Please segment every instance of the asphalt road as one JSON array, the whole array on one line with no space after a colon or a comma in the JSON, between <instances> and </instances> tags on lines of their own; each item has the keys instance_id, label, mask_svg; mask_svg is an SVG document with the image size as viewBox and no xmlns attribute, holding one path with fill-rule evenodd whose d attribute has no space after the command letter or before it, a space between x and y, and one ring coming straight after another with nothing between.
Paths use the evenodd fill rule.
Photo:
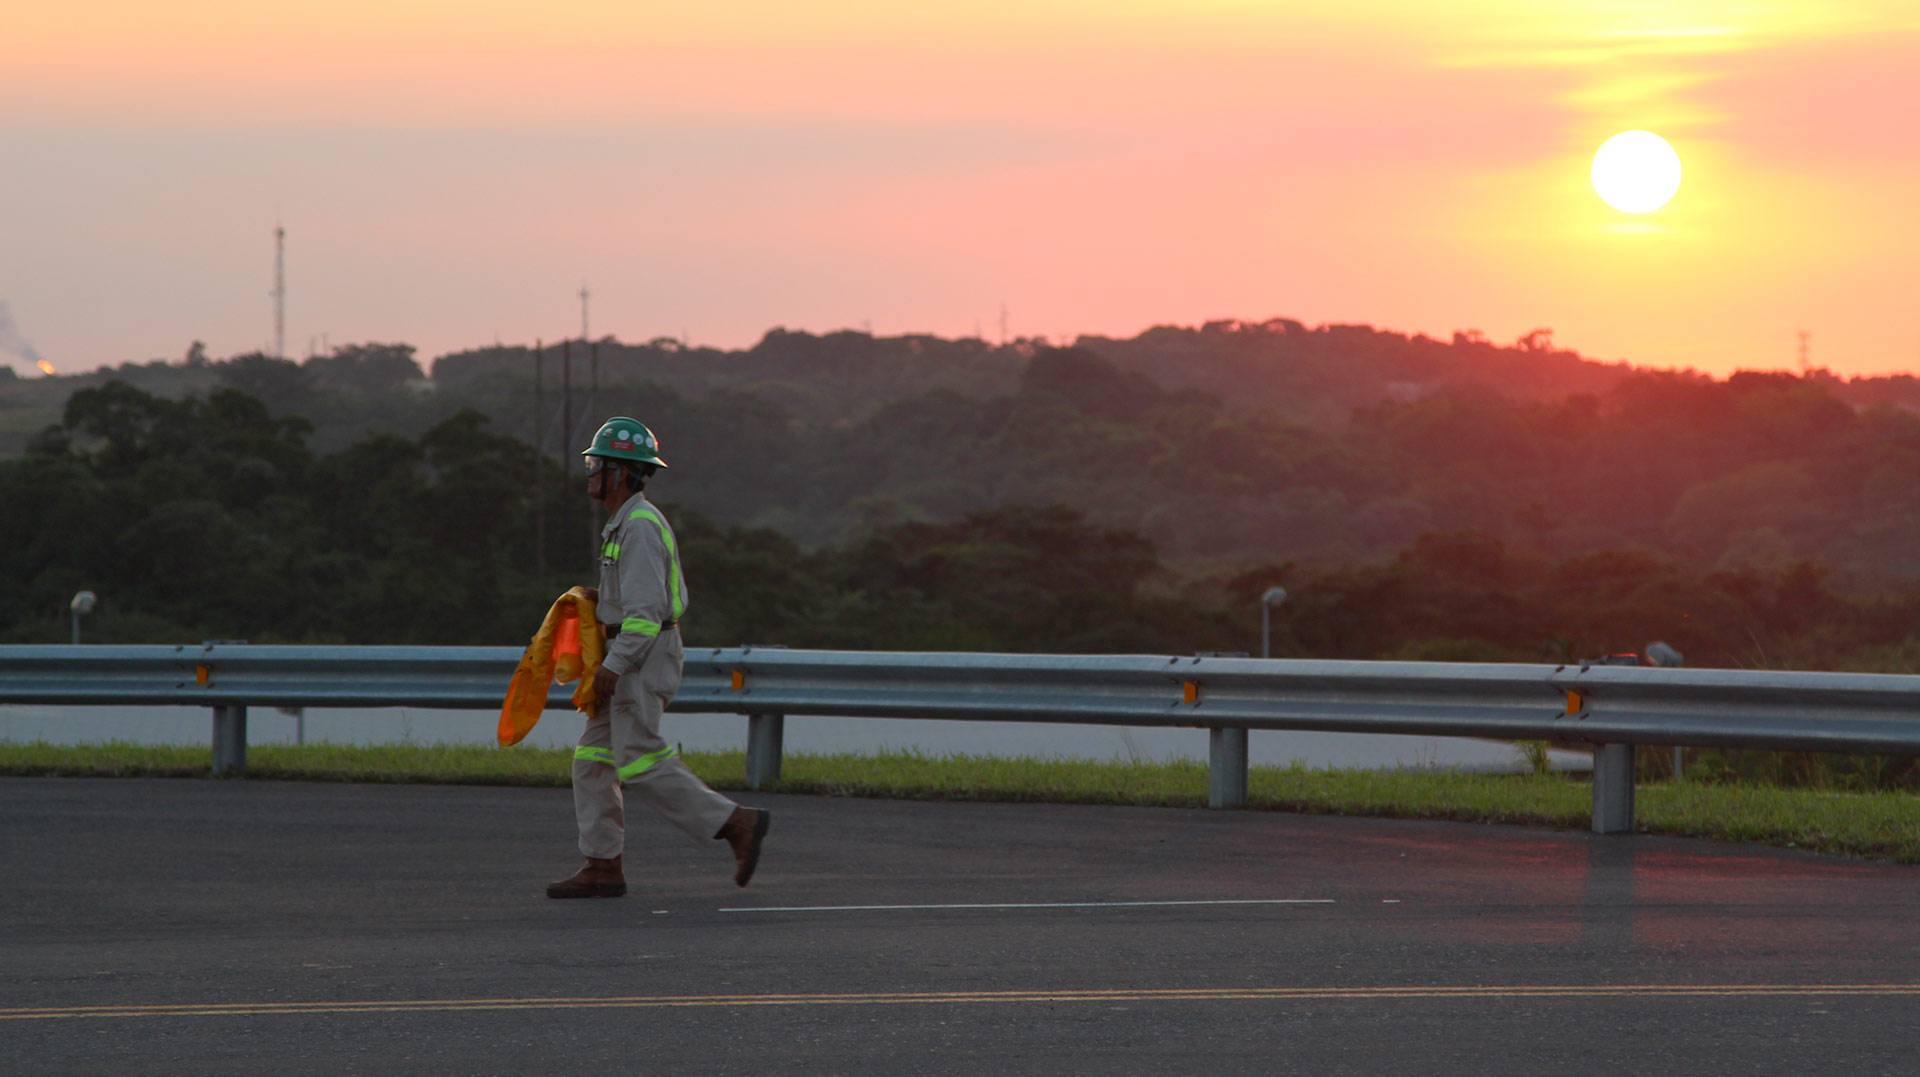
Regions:
<instances>
[{"instance_id":1,"label":"asphalt road","mask_svg":"<svg viewBox=\"0 0 1920 1077\"><path fill-rule=\"evenodd\" d=\"M0 778L0 1070L9 1073L846 1073L1920 1073L1920 870L1702 842L1466 825L1181 810L750 797L776 813L761 872L750 889L733 888L723 845L691 841L635 808L624 900L547 901L542 885L576 867L566 791L234 782Z\"/></svg>"}]
</instances>

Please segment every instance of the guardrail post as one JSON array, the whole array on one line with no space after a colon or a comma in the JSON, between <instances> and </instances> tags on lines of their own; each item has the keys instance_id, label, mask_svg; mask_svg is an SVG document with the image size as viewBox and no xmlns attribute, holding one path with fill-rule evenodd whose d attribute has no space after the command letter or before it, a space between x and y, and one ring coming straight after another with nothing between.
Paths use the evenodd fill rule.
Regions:
<instances>
[{"instance_id":1,"label":"guardrail post","mask_svg":"<svg viewBox=\"0 0 1920 1077\"><path fill-rule=\"evenodd\" d=\"M1247 805L1248 780L1248 730L1243 727L1209 727L1209 806L1216 809L1243 808Z\"/></svg>"},{"instance_id":2,"label":"guardrail post","mask_svg":"<svg viewBox=\"0 0 1920 1077\"><path fill-rule=\"evenodd\" d=\"M229 706L213 707L212 770L215 775L236 774L244 770L246 763L247 738L246 725L247 717L246 706Z\"/></svg>"},{"instance_id":3,"label":"guardrail post","mask_svg":"<svg viewBox=\"0 0 1920 1077\"><path fill-rule=\"evenodd\" d=\"M757 790L779 779L781 772L783 752L784 715L756 713L748 715L747 788Z\"/></svg>"},{"instance_id":4,"label":"guardrail post","mask_svg":"<svg viewBox=\"0 0 1920 1077\"><path fill-rule=\"evenodd\" d=\"M1601 834L1631 833L1634 828L1634 765L1635 747L1630 744L1603 744L1595 747L1593 767L1592 812L1592 831Z\"/></svg>"}]
</instances>

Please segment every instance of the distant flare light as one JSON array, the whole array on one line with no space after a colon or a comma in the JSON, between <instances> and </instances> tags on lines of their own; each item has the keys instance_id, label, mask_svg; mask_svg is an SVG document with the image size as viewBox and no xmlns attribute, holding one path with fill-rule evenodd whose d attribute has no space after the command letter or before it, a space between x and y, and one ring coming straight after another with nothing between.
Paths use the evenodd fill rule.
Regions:
<instances>
[{"instance_id":1,"label":"distant flare light","mask_svg":"<svg viewBox=\"0 0 1920 1077\"><path fill-rule=\"evenodd\" d=\"M1682 174L1681 162L1674 148L1660 136L1643 130L1621 132L1608 139L1595 154L1590 171L1595 192L1610 206L1627 213L1640 214L1659 209L1670 201L1680 186Z\"/></svg>"},{"instance_id":2,"label":"distant flare light","mask_svg":"<svg viewBox=\"0 0 1920 1077\"><path fill-rule=\"evenodd\" d=\"M37 361L36 366L46 375L51 376L55 375L56 371L54 365L48 360L42 359Z\"/></svg>"}]
</instances>

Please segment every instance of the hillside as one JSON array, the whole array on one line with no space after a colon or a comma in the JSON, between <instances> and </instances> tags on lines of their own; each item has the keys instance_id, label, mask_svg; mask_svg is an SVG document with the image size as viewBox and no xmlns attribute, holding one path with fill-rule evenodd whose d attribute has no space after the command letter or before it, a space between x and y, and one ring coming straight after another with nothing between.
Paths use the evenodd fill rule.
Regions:
<instances>
[{"instance_id":1,"label":"hillside","mask_svg":"<svg viewBox=\"0 0 1920 1077\"><path fill-rule=\"evenodd\" d=\"M1899 580L1917 574L1906 554L1920 538L1920 433L1912 380L1745 374L1726 380L1588 361L1537 333L1507 348L1462 333L1449 343L1352 326L1306 327L1284 320L1154 329L1128 340L1085 337L1072 349L937 338L771 332L751 350L684 349L675 342L573 344L571 433L560 434L559 348L546 349L538 419L530 349L494 348L440 357L427 375L405 345L359 345L299 364L254 355L218 362L136 364L86 377L0 381L0 423L16 452L59 415L67 393L121 377L155 398L180 399L234 387L263 402L271 417L307 420L311 450L331 455L376 434L413 439L469 408L496 433L531 443L537 423L550 453L567 457L605 413L635 413L656 428L672 466L666 495L724 524L771 528L810 547L854 541L876 527L914 520L949 521L992 507L1058 505L1082 511L1092 523L1146 535L1169 563L1200 572L1287 561L1316 567L1376 563L1407 550L1423 533L1473 531L1555 558L1629 545L1653 549L1704 568L1769 567L1814 557L1850 577ZM593 350L598 350L599 395L591 397Z\"/></svg>"}]
</instances>

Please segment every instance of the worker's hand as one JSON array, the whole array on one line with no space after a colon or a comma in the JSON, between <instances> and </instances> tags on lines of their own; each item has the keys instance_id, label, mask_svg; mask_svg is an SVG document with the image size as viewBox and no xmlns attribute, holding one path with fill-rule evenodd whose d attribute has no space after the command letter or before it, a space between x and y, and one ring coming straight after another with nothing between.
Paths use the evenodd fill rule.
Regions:
<instances>
[{"instance_id":1,"label":"worker's hand","mask_svg":"<svg viewBox=\"0 0 1920 1077\"><path fill-rule=\"evenodd\" d=\"M587 600L597 605L599 601L599 593L597 587L589 587L584 589L584 594Z\"/></svg>"},{"instance_id":2,"label":"worker's hand","mask_svg":"<svg viewBox=\"0 0 1920 1077\"><path fill-rule=\"evenodd\" d=\"M595 673L593 686L596 698L601 701L607 701L611 699L616 687L619 675L602 666Z\"/></svg>"}]
</instances>

